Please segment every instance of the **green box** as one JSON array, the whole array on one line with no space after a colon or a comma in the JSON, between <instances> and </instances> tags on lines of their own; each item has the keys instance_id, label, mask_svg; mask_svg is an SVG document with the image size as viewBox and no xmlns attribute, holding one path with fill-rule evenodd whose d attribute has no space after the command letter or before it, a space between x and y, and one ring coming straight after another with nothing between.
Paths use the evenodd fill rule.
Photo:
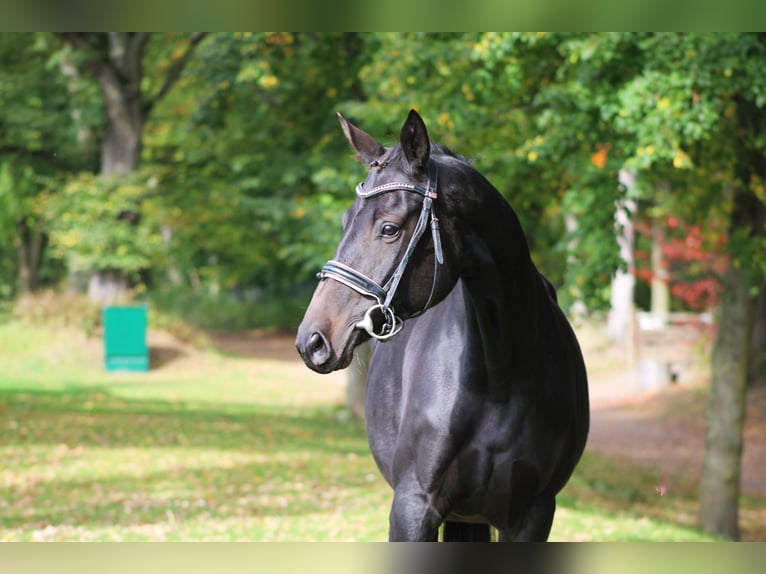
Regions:
<instances>
[{"instance_id":1,"label":"green box","mask_svg":"<svg viewBox=\"0 0 766 574\"><path fill-rule=\"evenodd\" d=\"M147 328L147 310L145 306L110 306L103 309L103 324L105 355L105 367L107 371L149 371L149 352L146 340Z\"/></svg>"}]
</instances>

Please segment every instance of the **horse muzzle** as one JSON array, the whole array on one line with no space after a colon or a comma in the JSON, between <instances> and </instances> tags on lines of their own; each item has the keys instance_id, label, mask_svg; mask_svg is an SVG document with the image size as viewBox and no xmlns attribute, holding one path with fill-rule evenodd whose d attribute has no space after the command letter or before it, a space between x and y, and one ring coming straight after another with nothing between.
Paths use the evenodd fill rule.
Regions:
<instances>
[{"instance_id":1,"label":"horse muzzle","mask_svg":"<svg viewBox=\"0 0 766 574\"><path fill-rule=\"evenodd\" d=\"M321 374L325 374L346 368L350 363L353 357L353 350L360 340L362 334L357 328L352 331L349 338L336 347L333 343L331 337L322 329L303 322L299 328L296 340L296 348L307 367Z\"/></svg>"},{"instance_id":2,"label":"horse muzzle","mask_svg":"<svg viewBox=\"0 0 766 574\"><path fill-rule=\"evenodd\" d=\"M319 373L325 374L333 371L337 362L336 355L327 337L319 330L311 330L304 333L300 329L296 340L296 348L307 367Z\"/></svg>"}]
</instances>

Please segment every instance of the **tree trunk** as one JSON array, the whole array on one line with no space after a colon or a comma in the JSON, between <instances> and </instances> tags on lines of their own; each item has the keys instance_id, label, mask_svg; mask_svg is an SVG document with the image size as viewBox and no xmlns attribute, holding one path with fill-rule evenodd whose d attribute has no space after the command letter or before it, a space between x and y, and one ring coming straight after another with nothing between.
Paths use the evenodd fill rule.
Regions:
<instances>
[{"instance_id":1,"label":"tree trunk","mask_svg":"<svg viewBox=\"0 0 766 574\"><path fill-rule=\"evenodd\" d=\"M664 224L658 216L652 216L652 239L651 262L652 271L651 288L651 313L662 326L666 325L670 311L670 297L668 275L663 249L665 242L665 231Z\"/></svg>"},{"instance_id":2,"label":"tree trunk","mask_svg":"<svg viewBox=\"0 0 766 574\"><path fill-rule=\"evenodd\" d=\"M705 449L700 487L700 504L699 523L703 530L735 540L739 539L738 509L748 373L750 362L751 339L757 300L752 291L753 279L756 275L751 256L747 255L746 243L739 246L740 252L732 252L725 277L718 331L712 357L712 381L707 412L707 425ZM735 150L737 183L733 190L733 206L729 227L729 237L752 244L763 236L766 208L751 189L751 174L762 174L766 166L762 152L749 146L749 138L741 137ZM738 101L737 113L738 127L744 132L760 133L760 110L750 102Z\"/></svg>"},{"instance_id":3,"label":"tree trunk","mask_svg":"<svg viewBox=\"0 0 766 574\"><path fill-rule=\"evenodd\" d=\"M766 384L766 285L762 285L760 289L758 300L755 313L750 349L750 362L748 374L748 384L751 386Z\"/></svg>"},{"instance_id":4,"label":"tree trunk","mask_svg":"<svg viewBox=\"0 0 766 574\"><path fill-rule=\"evenodd\" d=\"M612 280L611 291L610 308L607 325L607 330L612 338L625 344L626 354L626 360L631 364L635 359L634 297L635 277L633 247L634 249L634 229L631 217L636 211L635 201L630 200L623 200L616 205L615 220L620 256L626 263L626 270L618 270ZM619 175L620 181L629 190L635 183L635 174L622 170Z\"/></svg>"},{"instance_id":5,"label":"tree trunk","mask_svg":"<svg viewBox=\"0 0 766 574\"><path fill-rule=\"evenodd\" d=\"M148 36L144 34L108 33L108 58L94 69L102 92L106 114L106 130L101 146L101 167L100 172L103 177L122 177L133 173L139 165L142 129L144 122L141 93L142 66L143 54ZM95 269L89 279L88 296L91 300L106 304L125 298L129 283L124 271L113 269ZM130 222L118 221L114 225L128 225Z\"/></svg>"},{"instance_id":6,"label":"tree trunk","mask_svg":"<svg viewBox=\"0 0 766 574\"><path fill-rule=\"evenodd\" d=\"M101 148L101 175L107 177L131 174L138 166L139 160L143 119L141 109L140 92L132 85L121 85L119 80L109 71L105 71L98 77L104 97L107 115L107 122L105 135Z\"/></svg>"},{"instance_id":7,"label":"tree trunk","mask_svg":"<svg viewBox=\"0 0 766 574\"><path fill-rule=\"evenodd\" d=\"M42 259L42 254L47 243L47 237L41 230L30 227L26 220L20 220L16 222L17 230L19 271L19 290L22 295L31 293L37 290L38 284L39 269Z\"/></svg>"},{"instance_id":8,"label":"tree trunk","mask_svg":"<svg viewBox=\"0 0 766 574\"><path fill-rule=\"evenodd\" d=\"M121 270L101 270L93 274L90 278L88 286L88 297L91 301L95 301L105 305L110 305L124 303L126 302L128 287L129 287L127 277Z\"/></svg>"},{"instance_id":9,"label":"tree trunk","mask_svg":"<svg viewBox=\"0 0 766 574\"><path fill-rule=\"evenodd\" d=\"M126 94L113 80L110 73L105 73L101 83L107 109L107 127L101 150L101 175L105 177L119 177L129 175L138 167L143 120L141 115L140 100L136 95ZM127 277L123 271L114 269L96 269L89 278L88 293L89 299L105 304L125 297L129 285ZM131 225L129 217L124 221L116 221L114 225Z\"/></svg>"},{"instance_id":10,"label":"tree trunk","mask_svg":"<svg viewBox=\"0 0 766 574\"><path fill-rule=\"evenodd\" d=\"M706 440L700 488L700 525L706 531L735 540L739 539L738 506L740 491L741 457L742 450L749 347L752 328L754 302L749 293L749 286L744 270L731 264L724 280L725 294L721 307L718 331L712 357L712 383L708 403Z\"/></svg>"}]
</instances>

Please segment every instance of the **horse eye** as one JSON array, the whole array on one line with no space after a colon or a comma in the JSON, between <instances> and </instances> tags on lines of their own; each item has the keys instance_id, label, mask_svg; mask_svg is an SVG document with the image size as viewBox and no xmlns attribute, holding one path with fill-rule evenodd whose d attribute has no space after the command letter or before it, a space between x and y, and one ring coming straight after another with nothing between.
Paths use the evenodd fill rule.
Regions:
<instances>
[{"instance_id":1,"label":"horse eye","mask_svg":"<svg viewBox=\"0 0 766 574\"><path fill-rule=\"evenodd\" d=\"M387 223L382 226L381 230L381 234L385 237L395 237L399 232L399 227L396 225L391 223Z\"/></svg>"}]
</instances>

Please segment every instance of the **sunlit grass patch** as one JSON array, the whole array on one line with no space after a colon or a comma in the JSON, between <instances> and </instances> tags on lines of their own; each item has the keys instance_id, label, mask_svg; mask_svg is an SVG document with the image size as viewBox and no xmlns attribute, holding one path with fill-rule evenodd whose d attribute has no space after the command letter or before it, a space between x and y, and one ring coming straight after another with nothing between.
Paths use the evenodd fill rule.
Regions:
<instances>
[{"instance_id":1,"label":"sunlit grass patch","mask_svg":"<svg viewBox=\"0 0 766 574\"><path fill-rule=\"evenodd\" d=\"M695 528L696 508L695 489L691 483L676 480L669 490L664 478L651 469L646 469L627 460L617 460L598 454L586 451L570 482L557 498L558 509L551 535L551 540L600 541L699 541L713 539Z\"/></svg>"},{"instance_id":2,"label":"sunlit grass patch","mask_svg":"<svg viewBox=\"0 0 766 574\"><path fill-rule=\"evenodd\" d=\"M358 423L339 417L335 406L296 411L295 407L262 406L245 411L237 406L177 408L178 402L113 400L105 390L86 393L3 393L2 468L0 472L1 539L13 539L180 540L185 539L264 540L268 539L301 540L307 532L303 517L316 516L313 527L343 534L343 538L364 538L364 532L353 533L354 524L385 523L385 510L377 520L355 519L354 512L380 511L388 493L368 453L364 433ZM316 531L306 539L319 539L323 533Z\"/></svg>"}]
</instances>

